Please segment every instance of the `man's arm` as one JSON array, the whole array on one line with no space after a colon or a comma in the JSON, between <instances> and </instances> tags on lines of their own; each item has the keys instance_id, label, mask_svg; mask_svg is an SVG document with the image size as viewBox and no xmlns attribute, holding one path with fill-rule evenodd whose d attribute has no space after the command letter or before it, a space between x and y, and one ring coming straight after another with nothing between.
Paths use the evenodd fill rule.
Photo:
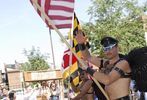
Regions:
<instances>
[{"instance_id":1,"label":"man's arm","mask_svg":"<svg viewBox=\"0 0 147 100\"><path fill-rule=\"evenodd\" d=\"M97 80L105 85L108 85L112 83L121 77L121 74L117 71L113 69L107 76L106 74L99 72L97 72L92 69L91 70L88 66L87 71L87 72L95 78L97 79L95 80ZM118 68L125 72L130 72L129 64L124 60L122 61L121 61L117 64L115 65L117 66L113 66Z\"/></svg>"},{"instance_id":2,"label":"man's arm","mask_svg":"<svg viewBox=\"0 0 147 100\"><path fill-rule=\"evenodd\" d=\"M93 82L92 80L88 80L83 86L81 89L80 93L75 97L71 100L80 100L88 91L91 87Z\"/></svg>"},{"instance_id":3,"label":"man's arm","mask_svg":"<svg viewBox=\"0 0 147 100\"><path fill-rule=\"evenodd\" d=\"M88 50L87 45L86 47L85 43L87 39L84 35L83 37L83 32L80 30L79 29L77 36L76 34L76 39L78 43L79 48L81 51L83 59L90 62L95 65L99 67L100 65L101 58L95 56L91 56L91 55Z\"/></svg>"}]
</instances>

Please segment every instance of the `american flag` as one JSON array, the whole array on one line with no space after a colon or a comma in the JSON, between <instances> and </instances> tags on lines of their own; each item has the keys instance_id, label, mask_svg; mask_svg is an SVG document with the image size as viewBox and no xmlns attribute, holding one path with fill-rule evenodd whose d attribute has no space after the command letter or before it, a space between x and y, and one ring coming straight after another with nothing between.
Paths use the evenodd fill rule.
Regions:
<instances>
[{"instance_id":1,"label":"american flag","mask_svg":"<svg viewBox=\"0 0 147 100\"><path fill-rule=\"evenodd\" d=\"M74 12L74 0L30 0L33 6L42 19L43 19L50 29L53 29L51 25L48 22L39 9L37 9L36 4L35 6L34 2L38 2L36 3L42 8L45 13L52 21L58 29L65 28L71 28L72 26L72 19Z\"/></svg>"}]
</instances>

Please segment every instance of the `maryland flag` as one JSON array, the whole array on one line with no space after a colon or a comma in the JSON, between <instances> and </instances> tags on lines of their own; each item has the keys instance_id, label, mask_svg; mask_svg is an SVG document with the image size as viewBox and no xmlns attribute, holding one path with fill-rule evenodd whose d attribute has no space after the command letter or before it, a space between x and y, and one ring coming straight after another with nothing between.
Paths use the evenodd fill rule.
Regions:
<instances>
[{"instance_id":1,"label":"maryland flag","mask_svg":"<svg viewBox=\"0 0 147 100\"><path fill-rule=\"evenodd\" d=\"M63 78L66 80L68 80L70 76L73 78L73 83L77 86L78 86L80 82L78 70L79 70L79 64L76 58L72 52L68 49L68 51L67 49L64 53L63 60L62 69L63 67ZM74 24L73 29L72 48L76 53L80 59L81 57L81 53L79 49L78 44L75 38L76 34L77 34L79 29L81 29L80 24L79 26L79 22L75 14L74 15ZM87 43L88 45L86 46L89 46L88 41Z\"/></svg>"}]
</instances>

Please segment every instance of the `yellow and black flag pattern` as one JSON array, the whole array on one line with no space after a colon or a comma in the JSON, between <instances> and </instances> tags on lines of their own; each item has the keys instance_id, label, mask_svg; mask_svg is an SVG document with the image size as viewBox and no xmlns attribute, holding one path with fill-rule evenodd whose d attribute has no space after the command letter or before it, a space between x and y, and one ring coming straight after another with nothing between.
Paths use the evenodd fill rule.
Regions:
<instances>
[{"instance_id":1,"label":"yellow and black flag pattern","mask_svg":"<svg viewBox=\"0 0 147 100\"><path fill-rule=\"evenodd\" d=\"M73 78L73 83L77 86L78 86L80 82L79 76L79 72L80 68L79 70L79 65L78 61L74 55L72 53L72 57L70 57L71 52L69 49L65 51L64 54L63 59L64 63L65 64L61 66L64 68L63 75L64 80L68 80L70 76L71 77ZM78 20L75 14L74 15L74 20L73 25L74 23L73 30L72 42L72 46L73 52L74 50L80 59L81 57L81 53L79 49L78 44L75 38L76 34L77 36L78 30L81 30L81 28ZM88 44L87 46L89 46L89 44L88 42L85 44ZM69 65L70 61L70 59L72 63L70 64Z\"/></svg>"},{"instance_id":2,"label":"yellow and black flag pattern","mask_svg":"<svg viewBox=\"0 0 147 100\"><path fill-rule=\"evenodd\" d=\"M74 21L73 34L73 46L72 46L79 58L83 57L81 55L81 51L79 49L78 44L75 38L75 37L78 33L78 30L81 30L81 27L75 13L74 14ZM78 76L74 76L76 77L72 79L75 79L73 81L75 85L78 85L79 84L81 80L80 81L79 76L77 73L76 75L78 75ZM80 71L79 66L80 66L77 60L77 70L75 71L79 72ZM86 46L89 48L90 48L89 44L90 43L86 42ZM84 32L83 35L85 36Z\"/></svg>"}]
</instances>

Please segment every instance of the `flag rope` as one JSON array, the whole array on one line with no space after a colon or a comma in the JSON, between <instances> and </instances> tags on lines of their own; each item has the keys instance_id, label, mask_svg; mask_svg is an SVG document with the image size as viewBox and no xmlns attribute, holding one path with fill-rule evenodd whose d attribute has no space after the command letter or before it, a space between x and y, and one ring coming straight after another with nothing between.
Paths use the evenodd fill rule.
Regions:
<instances>
[{"instance_id":1,"label":"flag rope","mask_svg":"<svg viewBox=\"0 0 147 100\"><path fill-rule=\"evenodd\" d=\"M54 24L49 18L40 6L39 4L38 6L37 0L32 0L32 1L40 11L47 20L48 21L51 26L52 24L53 29L57 32L60 37L64 42L70 50L75 56L81 64L83 66L87 66L83 63L82 59L80 59L77 55L72 49L72 47L70 45L66 40L61 33ZM93 77L92 78L97 85L100 89L107 99L108 100L110 100L108 96L97 80Z\"/></svg>"}]
</instances>

